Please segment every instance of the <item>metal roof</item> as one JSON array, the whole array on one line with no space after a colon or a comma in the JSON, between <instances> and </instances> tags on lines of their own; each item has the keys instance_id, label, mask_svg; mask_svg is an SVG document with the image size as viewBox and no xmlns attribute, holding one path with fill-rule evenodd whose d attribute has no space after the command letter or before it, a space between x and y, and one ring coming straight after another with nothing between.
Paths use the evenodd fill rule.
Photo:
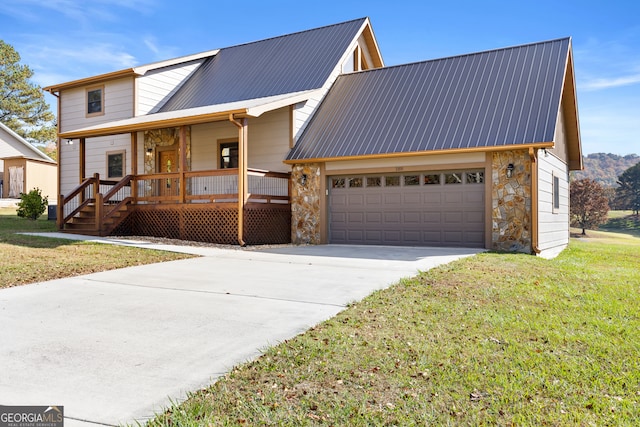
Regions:
<instances>
[{"instance_id":1,"label":"metal roof","mask_svg":"<svg viewBox=\"0 0 640 427\"><path fill-rule=\"evenodd\" d=\"M189 79L166 103L159 111L164 112L226 103L303 91L319 88L323 86L350 44L355 40L368 18L363 18L338 24L264 40L222 49L198 68Z\"/></svg>"},{"instance_id":2,"label":"metal roof","mask_svg":"<svg viewBox=\"0 0 640 427\"><path fill-rule=\"evenodd\" d=\"M570 45L570 38L556 40L349 74L340 76L332 87L301 137L287 157L287 161L338 158L399 153L409 153L529 144L553 141Z\"/></svg>"}]
</instances>

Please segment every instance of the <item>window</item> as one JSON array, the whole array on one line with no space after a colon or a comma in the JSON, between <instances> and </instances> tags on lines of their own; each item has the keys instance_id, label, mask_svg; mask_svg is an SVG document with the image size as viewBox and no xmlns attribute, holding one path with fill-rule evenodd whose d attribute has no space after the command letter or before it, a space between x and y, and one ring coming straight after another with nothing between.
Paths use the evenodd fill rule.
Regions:
<instances>
[{"instance_id":1,"label":"window","mask_svg":"<svg viewBox=\"0 0 640 427\"><path fill-rule=\"evenodd\" d=\"M381 185L381 177L367 177L366 179L366 183L367 187L380 187Z\"/></svg>"},{"instance_id":2,"label":"window","mask_svg":"<svg viewBox=\"0 0 640 427\"><path fill-rule=\"evenodd\" d=\"M420 176L418 175L408 175L404 176L404 185L407 186L415 186L420 185Z\"/></svg>"},{"instance_id":3,"label":"window","mask_svg":"<svg viewBox=\"0 0 640 427\"><path fill-rule=\"evenodd\" d=\"M107 178L123 178L125 170L125 151L119 151L117 152L110 152L106 153L107 159Z\"/></svg>"},{"instance_id":4,"label":"window","mask_svg":"<svg viewBox=\"0 0 640 427\"><path fill-rule=\"evenodd\" d=\"M484 172L466 172L466 183L469 184L479 184L484 182Z\"/></svg>"},{"instance_id":5,"label":"window","mask_svg":"<svg viewBox=\"0 0 640 427\"><path fill-rule=\"evenodd\" d=\"M400 176L386 176L385 179L385 186L387 187L391 187L400 186Z\"/></svg>"},{"instance_id":6,"label":"window","mask_svg":"<svg viewBox=\"0 0 640 427\"><path fill-rule=\"evenodd\" d=\"M445 183L448 184L458 184L462 183L462 173L458 172L454 173L449 173L445 174Z\"/></svg>"},{"instance_id":7,"label":"window","mask_svg":"<svg viewBox=\"0 0 640 427\"><path fill-rule=\"evenodd\" d=\"M557 213L560 207L560 187L559 189L560 184L559 177L558 177L554 175L553 178L553 213Z\"/></svg>"},{"instance_id":8,"label":"window","mask_svg":"<svg viewBox=\"0 0 640 427\"><path fill-rule=\"evenodd\" d=\"M219 156L220 160L219 167L220 169L233 168L238 168L238 142L225 142L219 144Z\"/></svg>"},{"instance_id":9,"label":"window","mask_svg":"<svg viewBox=\"0 0 640 427\"><path fill-rule=\"evenodd\" d=\"M347 179L349 186L349 188L359 188L363 187L363 179L360 177L355 177L353 178L349 178Z\"/></svg>"},{"instance_id":10,"label":"window","mask_svg":"<svg viewBox=\"0 0 640 427\"><path fill-rule=\"evenodd\" d=\"M104 86L89 88L86 93L87 107L86 113L87 117L95 116L104 114L103 108L104 100L103 93L104 95Z\"/></svg>"},{"instance_id":11,"label":"window","mask_svg":"<svg viewBox=\"0 0 640 427\"><path fill-rule=\"evenodd\" d=\"M430 185L439 184L440 182L440 174L425 174L423 179L423 183L426 185Z\"/></svg>"},{"instance_id":12,"label":"window","mask_svg":"<svg viewBox=\"0 0 640 427\"><path fill-rule=\"evenodd\" d=\"M332 188L345 188L345 179L343 178L332 178Z\"/></svg>"}]
</instances>

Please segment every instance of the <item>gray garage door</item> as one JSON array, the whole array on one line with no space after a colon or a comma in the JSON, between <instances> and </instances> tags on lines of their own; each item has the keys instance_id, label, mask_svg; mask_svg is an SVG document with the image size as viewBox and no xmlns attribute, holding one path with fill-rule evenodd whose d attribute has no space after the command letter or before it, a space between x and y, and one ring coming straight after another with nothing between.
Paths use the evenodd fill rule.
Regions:
<instances>
[{"instance_id":1,"label":"gray garage door","mask_svg":"<svg viewBox=\"0 0 640 427\"><path fill-rule=\"evenodd\" d=\"M372 244L395 245L484 247L485 207L484 206L484 170L463 170L461 171L434 172L337 176L329 177L329 239L331 243L348 244Z\"/></svg>"}]
</instances>

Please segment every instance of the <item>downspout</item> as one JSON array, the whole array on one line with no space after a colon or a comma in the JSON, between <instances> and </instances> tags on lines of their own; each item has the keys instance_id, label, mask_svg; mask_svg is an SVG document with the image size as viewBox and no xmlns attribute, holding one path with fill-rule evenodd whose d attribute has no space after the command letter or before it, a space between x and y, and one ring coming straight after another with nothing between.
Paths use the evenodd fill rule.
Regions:
<instances>
[{"instance_id":1,"label":"downspout","mask_svg":"<svg viewBox=\"0 0 640 427\"><path fill-rule=\"evenodd\" d=\"M532 223L531 226L532 248L533 251L536 255L541 253L538 243L539 238L538 233L538 173L537 150L530 146L529 150L529 154L531 161L531 219Z\"/></svg>"},{"instance_id":2,"label":"downspout","mask_svg":"<svg viewBox=\"0 0 640 427\"><path fill-rule=\"evenodd\" d=\"M237 187L238 195L238 224L237 239L240 246L246 246L243 236L244 215L245 197L246 164L245 163L245 137L244 130L245 124L237 121L234 117L232 113L229 114L229 121L238 127L238 183Z\"/></svg>"}]
</instances>

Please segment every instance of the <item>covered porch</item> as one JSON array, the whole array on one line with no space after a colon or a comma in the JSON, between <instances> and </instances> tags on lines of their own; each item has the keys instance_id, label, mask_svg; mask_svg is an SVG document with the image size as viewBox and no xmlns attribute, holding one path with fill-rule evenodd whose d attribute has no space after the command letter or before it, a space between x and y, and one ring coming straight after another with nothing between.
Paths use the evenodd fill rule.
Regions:
<instances>
[{"instance_id":1,"label":"covered porch","mask_svg":"<svg viewBox=\"0 0 640 427\"><path fill-rule=\"evenodd\" d=\"M60 231L83 234L152 236L224 244L270 244L291 242L290 172L249 167L249 117L233 112L214 116L166 121L84 129L60 134L61 144L70 142L77 145L77 159L80 184L67 194L59 194L57 220ZM111 135L128 139L126 146L115 152L107 145L99 149L101 138ZM99 173L88 159L88 151L96 152L101 149L106 157L105 166ZM264 124L253 118L259 133L253 140L257 151L264 150ZM277 142L275 150L285 153L289 146L288 138L271 137ZM253 156L253 163L264 167L270 164L260 161L260 156ZM288 114L288 106L282 110ZM119 174L121 179L112 179Z\"/></svg>"}]
</instances>

